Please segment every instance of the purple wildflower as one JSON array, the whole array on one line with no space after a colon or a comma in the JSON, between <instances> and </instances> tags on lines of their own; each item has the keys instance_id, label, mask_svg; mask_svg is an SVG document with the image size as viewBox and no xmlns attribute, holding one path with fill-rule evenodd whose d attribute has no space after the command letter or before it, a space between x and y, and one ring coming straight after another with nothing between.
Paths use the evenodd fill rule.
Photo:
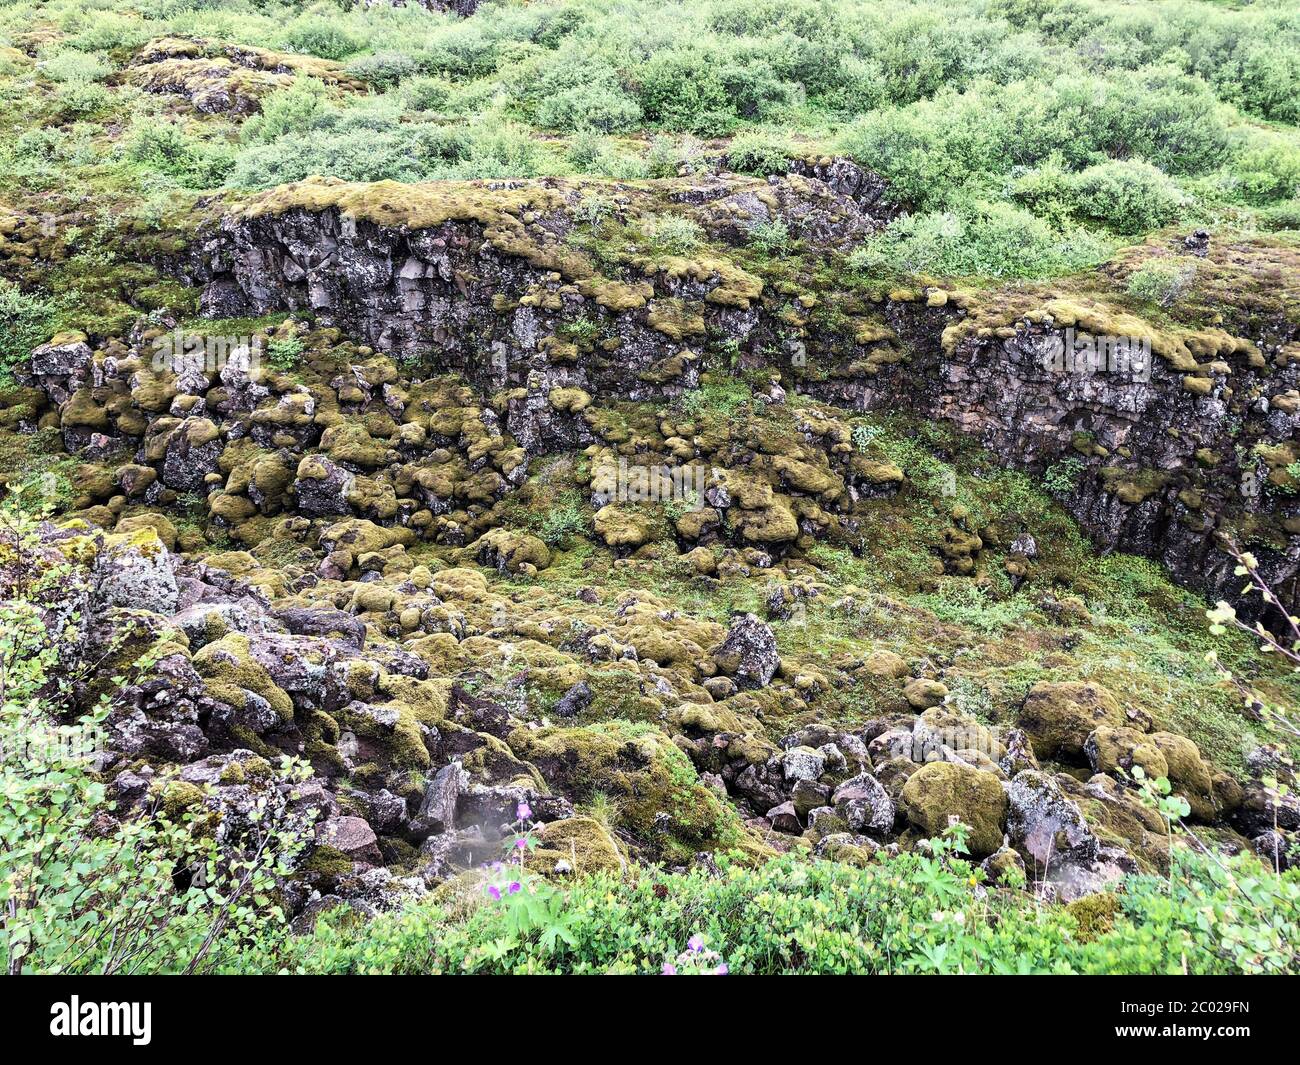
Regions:
<instances>
[{"instance_id":1,"label":"purple wildflower","mask_svg":"<svg viewBox=\"0 0 1300 1065\"><path fill-rule=\"evenodd\" d=\"M527 844L527 840L523 837L519 837L516 841L515 845L516 849L523 849Z\"/></svg>"},{"instance_id":2,"label":"purple wildflower","mask_svg":"<svg viewBox=\"0 0 1300 1065\"><path fill-rule=\"evenodd\" d=\"M508 893L512 895L520 891L521 889L521 885L518 881L510 882L508 889Z\"/></svg>"},{"instance_id":3,"label":"purple wildflower","mask_svg":"<svg viewBox=\"0 0 1300 1065\"><path fill-rule=\"evenodd\" d=\"M662 975L677 975L678 972L675 966L670 962L665 962L662 969Z\"/></svg>"},{"instance_id":4,"label":"purple wildflower","mask_svg":"<svg viewBox=\"0 0 1300 1065\"><path fill-rule=\"evenodd\" d=\"M704 941L701 935L695 934L688 940L687 947L688 951L695 953L702 951L704 948Z\"/></svg>"},{"instance_id":5,"label":"purple wildflower","mask_svg":"<svg viewBox=\"0 0 1300 1065\"><path fill-rule=\"evenodd\" d=\"M489 885L486 892L495 900L501 900L501 893L498 887L494 885Z\"/></svg>"},{"instance_id":6,"label":"purple wildflower","mask_svg":"<svg viewBox=\"0 0 1300 1065\"><path fill-rule=\"evenodd\" d=\"M528 820L532 818L532 811L528 801L520 801L517 806L516 812L518 820Z\"/></svg>"},{"instance_id":7,"label":"purple wildflower","mask_svg":"<svg viewBox=\"0 0 1300 1065\"><path fill-rule=\"evenodd\" d=\"M715 971L715 975L729 975L729 966L724 962L717 967Z\"/></svg>"}]
</instances>

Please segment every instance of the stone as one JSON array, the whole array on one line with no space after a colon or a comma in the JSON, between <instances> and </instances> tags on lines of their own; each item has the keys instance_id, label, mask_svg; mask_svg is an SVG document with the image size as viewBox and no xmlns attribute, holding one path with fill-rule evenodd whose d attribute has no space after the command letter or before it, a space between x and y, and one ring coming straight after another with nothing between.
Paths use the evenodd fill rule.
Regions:
<instances>
[{"instance_id":1,"label":"stone","mask_svg":"<svg viewBox=\"0 0 1300 1065\"><path fill-rule=\"evenodd\" d=\"M969 828L967 843L970 854L977 859L990 855L1002 846L1009 799L997 777L970 767L948 762L932 762L921 767L909 777L901 792L901 806L910 823L927 838L942 836L954 817Z\"/></svg>"},{"instance_id":2,"label":"stone","mask_svg":"<svg viewBox=\"0 0 1300 1065\"><path fill-rule=\"evenodd\" d=\"M822 775L825 765L824 756L814 749L807 747L797 747L782 753L780 761L784 778L787 782L816 779Z\"/></svg>"},{"instance_id":3,"label":"stone","mask_svg":"<svg viewBox=\"0 0 1300 1065\"><path fill-rule=\"evenodd\" d=\"M438 771L426 787L419 809L410 826L410 833L417 840L454 828L459 799L467 784L467 775L459 762L452 762Z\"/></svg>"},{"instance_id":4,"label":"stone","mask_svg":"<svg viewBox=\"0 0 1300 1065\"><path fill-rule=\"evenodd\" d=\"M779 665L779 658L775 637L770 627L753 614L747 613L732 617L726 637L713 653L713 657L722 671L731 675L741 689L766 687L771 681Z\"/></svg>"},{"instance_id":5,"label":"stone","mask_svg":"<svg viewBox=\"0 0 1300 1065\"><path fill-rule=\"evenodd\" d=\"M1006 829L1011 844L1037 872L1050 874L1054 861L1090 861L1096 857L1099 844L1077 804L1064 795L1054 780L1041 772L1026 770L1017 775L1007 788L1008 806Z\"/></svg>"},{"instance_id":6,"label":"stone","mask_svg":"<svg viewBox=\"0 0 1300 1065\"><path fill-rule=\"evenodd\" d=\"M940 682L930 679L915 678L909 681L904 687L903 695L914 709L922 710L941 705L948 694L948 688Z\"/></svg>"},{"instance_id":7,"label":"stone","mask_svg":"<svg viewBox=\"0 0 1300 1065\"><path fill-rule=\"evenodd\" d=\"M895 804L883 785L872 774L862 773L843 783L836 788L831 798L831 804L848 825L851 831L878 837L882 837L893 829L896 811Z\"/></svg>"},{"instance_id":8,"label":"stone","mask_svg":"<svg viewBox=\"0 0 1300 1065\"><path fill-rule=\"evenodd\" d=\"M1103 726L1091 732L1084 745L1084 752L1094 772L1107 773L1126 779L1134 779L1131 772L1135 766L1140 767L1147 778L1152 780L1168 777L1169 771L1167 762L1154 738L1132 728Z\"/></svg>"},{"instance_id":9,"label":"stone","mask_svg":"<svg viewBox=\"0 0 1300 1065\"><path fill-rule=\"evenodd\" d=\"M798 834L802 832L802 825L795 809L793 802L787 801L768 810L765 815L775 831L790 834Z\"/></svg>"},{"instance_id":10,"label":"stone","mask_svg":"<svg viewBox=\"0 0 1300 1065\"><path fill-rule=\"evenodd\" d=\"M791 792L791 799L797 814L801 819L806 820L813 809L828 806L831 794L831 790L827 785L821 784L813 780L802 779L797 781Z\"/></svg>"},{"instance_id":11,"label":"stone","mask_svg":"<svg viewBox=\"0 0 1300 1065\"><path fill-rule=\"evenodd\" d=\"M1041 681L1032 687L1023 704L1018 723L1031 739L1034 752L1041 758L1058 758L1077 763L1084 761L1084 746L1088 738L1099 726L1118 728L1127 725L1127 718L1115 697L1101 685L1089 682L1053 682Z\"/></svg>"},{"instance_id":12,"label":"stone","mask_svg":"<svg viewBox=\"0 0 1300 1065\"><path fill-rule=\"evenodd\" d=\"M360 817L347 815L331 818L317 825L315 831L315 840L318 847L328 847L339 852L353 862L365 865L379 865L382 861L377 842L377 836L366 820Z\"/></svg>"},{"instance_id":13,"label":"stone","mask_svg":"<svg viewBox=\"0 0 1300 1065\"><path fill-rule=\"evenodd\" d=\"M554 708L554 715L560 718L571 718L587 709L592 702L593 694L589 685L584 679L572 686L557 702Z\"/></svg>"}]
</instances>

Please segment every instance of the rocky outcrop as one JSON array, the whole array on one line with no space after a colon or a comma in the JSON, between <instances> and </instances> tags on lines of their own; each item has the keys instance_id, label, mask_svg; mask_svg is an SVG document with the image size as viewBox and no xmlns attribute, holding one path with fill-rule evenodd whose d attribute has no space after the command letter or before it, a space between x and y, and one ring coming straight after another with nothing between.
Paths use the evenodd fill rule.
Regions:
<instances>
[{"instance_id":1,"label":"rocky outcrop","mask_svg":"<svg viewBox=\"0 0 1300 1065\"><path fill-rule=\"evenodd\" d=\"M196 250L191 275L204 282L204 310L221 317L286 309L309 310L347 333L426 372L458 371L483 390L508 391L507 427L529 453L562 441L569 408L556 395L662 399L693 389L718 337L746 365L773 365L786 387L860 411L905 409L954 422L1008 463L1043 472L1083 527L1103 546L1157 557L1180 581L1224 597L1236 591L1221 536L1253 544L1265 575L1290 602L1300 561L1300 503L1297 499L1297 326L1284 317L1249 317L1234 334L1219 328L1165 334L1100 302L1044 298L1038 308L985 325L964 296L935 289L891 293L874 309L833 328L722 253L630 250L612 271L581 251L589 190L573 182L545 180L451 187L306 183L264 195L232 214ZM646 213L681 211L721 245L744 243L752 225L778 218L822 253L847 249L890 216L885 192L870 174L840 159L800 164L797 173L760 180L723 175L665 183L649 204L633 191L603 207L633 230ZM1107 345L1083 340L1097 335L1135 346L1132 361ZM968 536L953 544L953 570L960 573Z\"/></svg>"}]
</instances>

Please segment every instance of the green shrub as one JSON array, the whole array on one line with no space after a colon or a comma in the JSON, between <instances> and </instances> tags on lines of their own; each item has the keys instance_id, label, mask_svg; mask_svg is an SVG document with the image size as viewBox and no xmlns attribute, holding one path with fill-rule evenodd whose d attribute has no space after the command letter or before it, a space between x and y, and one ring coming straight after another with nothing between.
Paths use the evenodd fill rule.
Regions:
<instances>
[{"instance_id":1,"label":"green shrub","mask_svg":"<svg viewBox=\"0 0 1300 1065\"><path fill-rule=\"evenodd\" d=\"M270 958L250 952L238 964L249 971L289 970L321 973L661 973L691 946L716 954L733 974L842 973L1294 973L1300 969L1300 876L1271 874L1251 855L1220 860L1179 849L1176 878L1128 877L1120 894L1106 897L1108 920L1076 919L1070 908L1045 904L1017 889L976 894L980 873L940 842L934 855L914 851L860 866L786 856L753 869L721 861L722 874L649 872L627 880L605 875L582 880L564 890L565 936L547 936L541 926L518 932L513 909L483 892L450 913L427 901L361 921L341 910Z\"/></svg>"},{"instance_id":2,"label":"green shrub","mask_svg":"<svg viewBox=\"0 0 1300 1065\"><path fill-rule=\"evenodd\" d=\"M901 216L852 255L851 264L857 268L877 275L897 271L937 276L1042 277L1071 271L1104 259L1111 245L1081 229L1059 231L1024 209L1002 202L958 201L950 211Z\"/></svg>"},{"instance_id":3,"label":"green shrub","mask_svg":"<svg viewBox=\"0 0 1300 1065\"><path fill-rule=\"evenodd\" d=\"M109 91L105 86L95 83L72 82L61 86L55 98L61 115L70 118L83 118L101 111L109 104L112 97Z\"/></svg>"},{"instance_id":4,"label":"green shrub","mask_svg":"<svg viewBox=\"0 0 1300 1065\"><path fill-rule=\"evenodd\" d=\"M402 93L408 108L420 112L433 112L445 109L451 96L451 85L446 79L436 77L421 76L405 80L402 85Z\"/></svg>"},{"instance_id":5,"label":"green shrub","mask_svg":"<svg viewBox=\"0 0 1300 1065\"><path fill-rule=\"evenodd\" d=\"M45 75L53 80L61 82L79 84L101 81L112 72L112 65L103 57L97 54L70 50L65 50L41 61L40 68Z\"/></svg>"},{"instance_id":6,"label":"green shrub","mask_svg":"<svg viewBox=\"0 0 1300 1065\"><path fill-rule=\"evenodd\" d=\"M1046 468L1042 482L1047 491L1055 495L1067 495L1073 492L1078 485L1079 477L1087 466L1080 458L1068 457Z\"/></svg>"},{"instance_id":7,"label":"green shrub","mask_svg":"<svg viewBox=\"0 0 1300 1065\"><path fill-rule=\"evenodd\" d=\"M784 174L788 170L792 151L789 142L777 135L760 131L750 131L740 135L731 141L727 151L727 163L730 169L737 172L765 176L772 174Z\"/></svg>"},{"instance_id":8,"label":"green shrub","mask_svg":"<svg viewBox=\"0 0 1300 1065\"><path fill-rule=\"evenodd\" d=\"M304 349L303 341L294 335L270 340L266 346L266 352L267 360L272 367L284 371L290 371L297 367L299 359Z\"/></svg>"},{"instance_id":9,"label":"green shrub","mask_svg":"<svg viewBox=\"0 0 1300 1065\"><path fill-rule=\"evenodd\" d=\"M637 99L648 121L665 128L708 136L716 136L728 132L735 122L735 112L726 87L719 75L716 57L701 46L681 46L653 54L633 72L633 80L637 87Z\"/></svg>"},{"instance_id":10,"label":"green shrub","mask_svg":"<svg viewBox=\"0 0 1300 1065\"><path fill-rule=\"evenodd\" d=\"M392 88L419 72L419 66L415 59L401 52L387 51L354 58L347 63L346 68L348 73L382 90Z\"/></svg>"},{"instance_id":11,"label":"green shrub","mask_svg":"<svg viewBox=\"0 0 1300 1065\"><path fill-rule=\"evenodd\" d=\"M1188 207L1190 200L1165 173L1148 163L1132 160L1107 160L1072 175L1050 164L1017 180L1014 187L1015 199L1032 207L1036 213L1049 217L1061 215L1102 225L1119 234L1132 235L1145 233L1176 220Z\"/></svg>"},{"instance_id":12,"label":"green shrub","mask_svg":"<svg viewBox=\"0 0 1300 1065\"><path fill-rule=\"evenodd\" d=\"M669 214L647 216L641 223L641 234L649 251L655 255L684 255L698 248L703 241L703 232L699 225L691 219L681 215Z\"/></svg>"},{"instance_id":13,"label":"green shrub","mask_svg":"<svg viewBox=\"0 0 1300 1065\"><path fill-rule=\"evenodd\" d=\"M178 122L142 120L135 123L126 138L125 151L129 159L170 177L186 187L197 189L219 187L231 167L232 155L225 143L203 140L188 133Z\"/></svg>"},{"instance_id":14,"label":"green shrub","mask_svg":"<svg viewBox=\"0 0 1300 1065\"><path fill-rule=\"evenodd\" d=\"M260 112L250 117L241 128L241 137L247 144L268 144L283 135L303 132L319 124L328 111L326 91L322 83L315 79L298 78L288 87L268 94L261 102Z\"/></svg>"},{"instance_id":15,"label":"green shrub","mask_svg":"<svg viewBox=\"0 0 1300 1065\"><path fill-rule=\"evenodd\" d=\"M606 132L627 130L641 119L641 110L636 102L615 85L596 83L566 87L539 102L534 112L536 123L545 128L563 130L591 129Z\"/></svg>"},{"instance_id":16,"label":"green shrub","mask_svg":"<svg viewBox=\"0 0 1300 1065\"><path fill-rule=\"evenodd\" d=\"M1300 230L1300 198L1275 205L1262 211L1260 217L1264 226L1271 230Z\"/></svg>"},{"instance_id":17,"label":"green shrub","mask_svg":"<svg viewBox=\"0 0 1300 1065\"><path fill-rule=\"evenodd\" d=\"M0 277L0 384L12 378L13 370L29 356L32 348L49 339L54 306L40 296L25 294L13 283Z\"/></svg>"},{"instance_id":18,"label":"green shrub","mask_svg":"<svg viewBox=\"0 0 1300 1065\"><path fill-rule=\"evenodd\" d=\"M660 135L653 138L645 163L648 176L655 178L675 177L681 174L694 174L706 171L710 165L708 157L699 141L692 137L674 138Z\"/></svg>"},{"instance_id":19,"label":"green shrub","mask_svg":"<svg viewBox=\"0 0 1300 1065\"><path fill-rule=\"evenodd\" d=\"M1300 194L1300 148L1293 142L1274 137L1260 137L1244 150L1233 164L1232 173L1239 183L1242 197L1247 203L1264 204L1293 198Z\"/></svg>"},{"instance_id":20,"label":"green shrub","mask_svg":"<svg viewBox=\"0 0 1300 1065\"><path fill-rule=\"evenodd\" d=\"M578 499L565 496L560 499L543 514L538 527L538 535L549 547L560 548L566 546L571 537L585 534L587 530L587 523Z\"/></svg>"},{"instance_id":21,"label":"green shrub","mask_svg":"<svg viewBox=\"0 0 1300 1065\"><path fill-rule=\"evenodd\" d=\"M789 249L791 242L791 234L788 226L784 219L778 217L769 221L759 221L750 226L746 233L747 242L763 253L770 255L779 254Z\"/></svg>"},{"instance_id":22,"label":"green shrub","mask_svg":"<svg viewBox=\"0 0 1300 1065\"><path fill-rule=\"evenodd\" d=\"M404 128L374 129L362 124L352 127L338 125L283 135L268 144L251 145L239 153L225 180L231 188L261 189L305 178L314 174L327 174L351 181L374 181L381 180L414 181L450 176L455 167L467 160L470 153L469 137L461 130L421 124Z\"/></svg>"},{"instance_id":23,"label":"green shrub","mask_svg":"<svg viewBox=\"0 0 1300 1065\"><path fill-rule=\"evenodd\" d=\"M349 32L338 20L323 16L305 16L292 23L283 38L284 46L292 51L337 61L343 60L363 48L363 42Z\"/></svg>"},{"instance_id":24,"label":"green shrub","mask_svg":"<svg viewBox=\"0 0 1300 1065\"><path fill-rule=\"evenodd\" d=\"M1197 272L1196 259L1179 258L1156 258L1148 261L1130 275L1127 285L1127 292L1134 298L1163 307L1171 306L1186 294L1195 280Z\"/></svg>"}]
</instances>

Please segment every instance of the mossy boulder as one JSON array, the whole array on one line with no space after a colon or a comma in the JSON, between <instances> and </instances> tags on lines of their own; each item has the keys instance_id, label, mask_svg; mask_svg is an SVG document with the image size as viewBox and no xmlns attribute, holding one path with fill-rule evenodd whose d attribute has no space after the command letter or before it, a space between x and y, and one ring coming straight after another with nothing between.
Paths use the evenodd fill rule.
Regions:
<instances>
[{"instance_id":1,"label":"mossy boulder","mask_svg":"<svg viewBox=\"0 0 1300 1065\"><path fill-rule=\"evenodd\" d=\"M1153 737L1132 728L1103 726L1093 731L1085 742L1084 752L1094 771L1119 776L1130 775L1134 767L1140 767L1147 778L1156 779L1168 776L1168 763Z\"/></svg>"},{"instance_id":2,"label":"mossy boulder","mask_svg":"<svg viewBox=\"0 0 1300 1065\"><path fill-rule=\"evenodd\" d=\"M570 875L579 876L603 872L619 874L626 870L628 863L616 839L604 825L592 818L579 816L547 823L537 832L538 846L528 854L525 864L528 869L543 875Z\"/></svg>"},{"instance_id":3,"label":"mossy boulder","mask_svg":"<svg viewBox=\"0 0 1300 1065\"><path fill-rule=\"evenodd\" d=\"M193 666L203 679L206 692L212 700L231 708L237 725L249 728L259 734L288 723L293 720L294 708L290 696L276 684L269 673L252 655L248 637L234 632L202 647L194 656Z\"/></svg>"},{"instance_id":4,"label":"mossy boulder","mask_svg":"<svg viewBox=\"0 0 1300 1065\"><path fill-rule=\"evenodd\" d=\"M1124 711L1111 692L1102 686L1091 682L1043 682L1036 683L1026 697L1019 716L1018 724L1030 737L1036 755L1041 758L1057 758L1078 763L1084 761L1084 746L1089 736L1099 727L1121 728L1129 724Z\"/></svg>"},{"instance_id":5,"label":"mossy boulder","mask_svg":"<svg viewBox=\"0 0 1300 1065\"><path fill-rule=\"evenodd\" d=\"M996 775L967 766L948 762L933 762L923 766L909 777L901 792L901 806L910 823L927 838L942 836L953 817L969 827L968 846L973 857L980 858L993 854L1002 846L1009 799Z\"/></svg>"},{"instance_id":6,"label":"mossy boulder","mask_svg":"<svg viewBox=\"0 0 1300 1065\"><path fill-rule=\"evenodd\" d=\"M1200 821L1209 822L1216 820L1217 806L1212 774L1195 743L1186 737L1167 732L1155 732L1149 738L1163 757L1168 767L1167 776L1174 792L1187 800L1193 817Z\"/></svg>"},{"instance_id":7,"label":"mossy boulder","mask_svg":"<svg viewBox=\"0 0 1300 1065\"><path fill-rule=\"evenodd\" d=\"M630 550L646 544L653 535L652 524L648 517L628 507L608 504L596 512L593 520L595 532L610 548Z\"/></svg>"},{"instance_id":8,"label":"mossy boulder","mask_svg":"<svg viewBox=\"0 0 1300 1065\"><path fill-rule=\"evenodd\" d=\"M919 710L923 710L941 705L948 694L948 688L942 683L937 680L917 678L909 681L904 687L904 696L912 707Z\"/></svg>"},{"instance_id":9,"label":"mossy boulder","mask_svg":"<svg viewBox=\"0 0 1300 1065\"><path fill-rule=\"evenodd\" d=\"M664 733L650 726L614 721L586 727L517 728L506 739L514 754L534 764L547 782L574 802L588 801L599 793L612 800L618 812L616 825L636 838L651 858L685 861L702 849L718 849L740 836L736 813L701 783L691 761Z\"/></svg>"},{"instance_id":10,"label":"mossy boulder","mask_svg":"<svg viewBox=\"0 0 1300 1065\"><path fill-rule=\"evenodd\" d=\"M551 554L545 543L535 535L503 528L491 529L468 547L468 553L482 563L504 572L517 573L534 573L548 567L551 562Z\"/></svg>"}]
</instances>

